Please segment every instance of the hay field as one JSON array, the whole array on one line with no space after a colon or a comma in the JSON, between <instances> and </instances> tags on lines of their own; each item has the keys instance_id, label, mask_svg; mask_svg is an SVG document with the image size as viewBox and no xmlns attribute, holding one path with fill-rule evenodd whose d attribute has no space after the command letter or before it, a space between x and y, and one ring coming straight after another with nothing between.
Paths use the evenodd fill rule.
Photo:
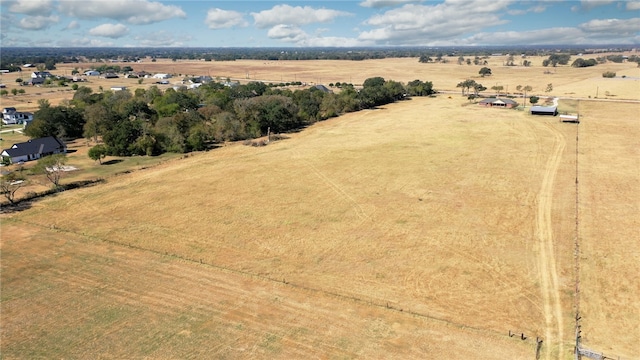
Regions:
<instances>
[{"instance_id":1,"label":"hay field","mask_svg":"<svg viewBox=\"0 0 640 360\"><path fill-rule=\"evenodd\" d=\"M535 359L535 337L544 338L541 359L571 359L574 342L576 199L576 148L579 180L580 303L584 346L627 360L639 357L634 330L640 328L640 289L633 279L640 272L637 247L638 179L638 104L580 101L581 125L562 124L555 118L533 117L519 111L479 108L456 95L410 100L321 122L260 149L236 144L109 180L105 185L67 192L34 204L27 211L2 216L1 265L2 354L7 358L64 357L197 358L210 355L222 358L292 358L309 357ZM507 336L509 331L527 334L527 340ZM560 108L579 108L572 102L560 102Z\"/></svg>"},{"instance_id":2,"label":"hay field","mask_svg":"<svg viewBox=\"0 0 640 360\"><path fill-rule=\"evenodd\" d=\"M507 56L496 56L488 59L488 67L492 68L493 75L483 78L477 73L482 66L470 65L458 65L455 57L447 58L448 63L438 63L420 64L417 58L395 58L360 61L333 61L329 60L285 61L242 60L225 62L177 61L162 59L152 63L149 58L141 63L122 63L118 66L130 65L136 71L176 74L169 85L156 85L163 89L178 84L184 76L208 75L223 81L228 78L239 82L260 81L275 83L301 81L309 85L342 82L361 84L368 78L378 76L405 83L414 80L432 81L436 90L458 92L457 84L466 79L473 79L489 88L496 85L504 86L503 92L515 93L517 85L529 85L533 87L532 95L586 98L627 99L640 100L640 70L635 63L608 63L586 68L573 68L569 66L542 67L543 57L529 57L532 67L514 66L504 66ZM25 89L27 94L3 97L3 106L14 106L21 111L36 111L38 99L47 97L53 105L73 97L73 91L68 87L20 87L14 82L17 77L28 78L31 72L26 70L21 73L2 74L1 80L9 91L13 88ZM142 84L138 84L138 79L102 79L98 77L86 77L88 82L79 84L91 87L95 91L108 90L113 86L126 86L133 90L152 86L157 79L144 79ZM54 74L69 76L74 67L83 72L102 64L90 63L58 64ZM611 79L601 78L604 71L615 71L618 77ZM553 84L553 92L545 92L548 83ZM491 89L486 94L495 94Z\"/></svg>"}]
</instances>

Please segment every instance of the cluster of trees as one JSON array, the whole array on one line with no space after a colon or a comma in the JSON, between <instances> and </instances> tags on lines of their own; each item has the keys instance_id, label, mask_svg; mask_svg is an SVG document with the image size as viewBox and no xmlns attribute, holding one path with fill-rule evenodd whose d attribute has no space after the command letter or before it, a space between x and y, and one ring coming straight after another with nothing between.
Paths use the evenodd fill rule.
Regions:
<instances>
[{"instance_id":1,"label":"cluster of trees","mask_svg":"<svg viewBox=\"0 0 640 360\"><path fill-rule=\"evenodd\" d=\"M558 65L567 65L572 55L568 54L551 54L548 59L543 60L542 66L546 67L550 65L554 67Z\"/></svg>"},{"instance_id":2,"label":"cluster of trees","mask_svg":"<svg viewBox=\"0 0 640 360\"><path fill-rule=\"evenodd\" d=\"M462 89L462 93L463 97L465 94L465 90L466 90L466 94L471 96L470 92L473 88L474 95L473 93L473 97L477 97L479 93L480 92L488 89L482 85L471 79L468 79L464 81L457 84L456 87L460 87Z\"/></svg>"},{"instance_id":3,"label":"cluster of trees","mask_svg":"<svg viewBox=\"0 0 640 360\"><path fill-rule=\"evenodd\" d=\"M577 58L571 65L573 67L589 67L594 66L598 64L598 62L597 60L592 58L592 59L585 60L581 58Z\"/></svg>"},{"instance_id":4,"label":"cluster of trees","mask_svg":"<svg viewBox=\"0 0 640 360\"><path fill-rule=\"evenodd\" d=\"M101 146L91 149L90 157L99 160L106 156L155 155L167 152L183 152L203 150L213 143L254 138L265 135L269 129L273 132L286 132L340 114L383 105L410 96L428 96L435 92L431 82L418 80L405 84L380 77L366 79L359 91L349 84L342 84L340 93L326 92L316 88L293 91L289 89L273 88L259 82L252 82L246 85L226 86L222 83L211 82L194 89L168 89L163 92L154 85L146 90L93 92L90 88L82 86L77 89L72 101L64 105L52 106L45 100L40 101L32 123L24 132L31 137L55 136L68 139L83 137L102 141Z\"/></svg>"}]
</instances>

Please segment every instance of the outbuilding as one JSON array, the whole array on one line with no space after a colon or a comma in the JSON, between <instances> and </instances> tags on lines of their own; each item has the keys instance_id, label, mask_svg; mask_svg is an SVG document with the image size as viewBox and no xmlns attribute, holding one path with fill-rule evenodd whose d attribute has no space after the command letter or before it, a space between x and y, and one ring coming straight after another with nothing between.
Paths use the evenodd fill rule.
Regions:
<instances>
[{"instance_id":1,"label":"outbuilding","mask_svg":"<svg viewBox=\"0 0 640 360\"><path fill-rule=\"evenodd\" d=\"M531 115L546 115L555 116L558 114L557 110L557 106L532 106L530 110Z\"/></svg>"}]
</instances>

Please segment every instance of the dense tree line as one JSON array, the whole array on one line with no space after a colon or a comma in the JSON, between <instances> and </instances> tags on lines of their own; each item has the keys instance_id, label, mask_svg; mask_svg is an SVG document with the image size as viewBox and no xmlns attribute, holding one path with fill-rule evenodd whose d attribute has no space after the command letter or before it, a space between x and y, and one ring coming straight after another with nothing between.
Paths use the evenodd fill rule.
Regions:
<instances>
[{"instance_id":1,"label":"dense tree line","mask_svg":"<svg viewBox=\"0 0 640 360\"><path fill-rule=\"evenodd\" d=\"M394 47L316 48L293 49L289 48L199 48L195 47L183 48L25 48L2 48L2 57L0 61L0 68L7 69L11 66L18 67L28 63L35 64L44 64L49 60L54 63L65 63L83 61L104 61L115 59L122 61L134 62L146 58L161 58L193 60L228 61L244 59L271 60L358 60L411 57L422 58L421 62L429 62L428 58L438 61L446 61L449 57L472 56L484 57L496 53L524 54L528 56L554 56L558 52L575 55L592 53L593 51L583 46L566 46L561 48L541 46L475 46L471 47ZM631 50L634 46L630 45L606 50L610 52L619 52ZM477 66L483 62L474 61Z\"/></svg>"},{"instance_id":2,"label":"dense tree line","mask_svg":"<svg viewBox=\"0 0 640 360\"><path fill-rule=\"evenodd\" d=\"M156 86L131 92L126 90L95 93L89 87L80 86L68 105L52 106L46 101L41 101L32 123L24 130L29 137L55 136L67 139L83 137L104 142L96 149L92 149L90 156L98 161L105 156L155 155L167 152L183 152L204 150L212 143L256 138L265 135L269 129L275 133L291 131L340 114L387 104L411 96L427 96L435 93L432 83L418 80L405 84L380 77L366 79L362 88L358 90L349 84L342 84L339 93L327 92L314 87L303 90L270 87L260 82L252 82L245 85L229 86L216 82L207 83L195 89L169 89L162 91Z\"/></svg>"}]
</instances>

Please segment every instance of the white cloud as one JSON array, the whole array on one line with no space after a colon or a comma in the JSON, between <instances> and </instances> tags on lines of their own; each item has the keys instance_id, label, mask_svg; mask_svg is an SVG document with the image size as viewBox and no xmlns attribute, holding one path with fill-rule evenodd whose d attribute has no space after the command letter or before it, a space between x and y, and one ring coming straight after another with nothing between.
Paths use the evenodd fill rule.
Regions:
<instances>
[{"instance_id":1,"label":"white cloud","mask_svg":"<svg viewBox=\"0 0 640 360\"><path fill-rule=\"evenodd\" d=\"M372 8L376 8L391 7L408 3L412 3L421 2L420 0L363 0L359 5L363 7Z\"/></svg>"},{"instance_id":2,"label":"white cloud","mask_svg":"<svg viewBox=\"0 0 640 360\"><path fill-rule=\"evenodd\" d=\"M315 23L324 23L329 22L340 16L350 16L351 14L346 12L322 8L317 9L307 6L302 7L300 6L293 7L289 5L275 5L272 9L262 11L258 13L251 13L254 19L255 25L259 28L267 28L282 24L300 26Z\"/></svg>"},{"instance_id":3,"label":"white cloud","mask_svg":"<svg viewBox=\"0 0 640 360\"><path fill-rule=\"evenodd\" d=\"M594 33L600 35L627 37L636 34L640 28L640 18L633 18L631 19L595 19L579 25L579 28L588 33Z\"/></svg>"},{"instance_id":4,"label":"white cloud","mask_svg":"<svg viewBox=\"0 0 640 360\"><path fill-rule=\"evenodd\" d=\"M192 39L191 35L177 34L162 30L163 31L143 34L133 37L137 44L134 46L151 47L179 47L186 46Z\"/></svg>"},{"instance_id":5,"label":"white cloud","mask_svg":"<svg viewBox=\"0 0 640 360\"><path fill-rule=\"evenodd\" d=\"M327 29L318 29L315 36L311 36L297 26L285 25L276 25L268 31L268 36L269 38L293 44L302 47L352 47L373 45L373 43L366 43L354 38L338 37L325 37L319 36Z\"/></svg>"},{"instance_id":6,"label":"white cloud","mask_svg":"<svg viewBox=\"0 0 640 360\"><path fill-rule=\"evenodd\" d=\"M119 38L124 36L129 33L129 29L125 25L121 24L103 24L93 28L89 30L89 34L95 36L105 37L112 38Z\"/></svg>"},{"instance_id":7,"label":"white cloud","mask_svg":"<svg viewBox=\"0 0 640 360\"><path fill-rule=\"evenodd\" d=\"M67 0L60 0L59 10L66 15L76 17L83 19L102 18L107 18L125 22L136 25L145 24L149 24L162 21L173 18L186 18L186 14L180 7L173 5L165 5L161 3L145 0L112 0L108 1L98 0L87 0L83 1Z\"/></svg>"},{"instance_id":8,"label":"white cloud","mask_svg":"<svg viewBox=\"0 0 640 360\"><path fill-rule=\"evenodd\" d=\"M57 42L57 45L61 47L111 47L115 45L112 41L105 41L100 39L80 38L79 39L65 40L61 40Z\"/></svg>"},{"instance_id":9,"label":"white cloud","mask_svg":"<svg viewBox=\"0 0 640 360\"><path fill-rule=\"evenodd\" d=\"M11 2L9 8L8 8L10 12L24 14L34 16L47 16L51 15L53 8L53 0L18 0L14 2Z\"/></svg>"},{"instance_id":10,"label":"white cloud","mask_svg":"<svg viewBox=\"0 0 640 360\"><path fill-rule=\"evenodd\" d=\"M238 26L241 27L245 27L249 24L246 22L242 13L234 11L229 11L216 8L213 8L208 10L207 16L204 22L211 29L217 29L230 28Z\"/></svg>"},{"instance_id":11,"label":"white cloud","mask_svg":"<svg viewBox=\"0 0 640 360\"><path fill-rule=\"evenodd\" d=\"M80 26L78 22L78 21L73 20L63 29L66 30L70 30L79 28Z\"/></svg>"},{"instance_id":12,"label":"white cloud","mask_svg":"<svg viewBox=\"0 0 640 360\"><path fill-rule=\"evenodd\" d=\"M32 16L26 17L21 19L18 25L21 28L27 30L40 30L45 29L58 22L59 20L58 16L54 15L49 16Z\"/></svg>"},{"instance_id":13,"label":"white cloud","mask_svg":"<svg viewBox=\"0 0 640 360\"><path fill-rule=\"evenodd\" d=\"M283 41L288 42L297 43L305 40L308 36L305 32L296 26L284 25L277 25L269 30L267 34L269 38Z\"/></svg>"},{"instance_id":14,"label":"white cloud","mask_svg":"<svg viewBox=\"0 0 640 360\"><path fill-rule=\"evenodd\" d=\"M635 11L640 10L640 1L628 1L626 4L626 9L631 11Z\"/></svg>"},{"instance_id":15,"label":"white cloud","mask_svg":"<svg viewBox=\"0 0 640 360\"><path fill-rule=\"evenodd\" d=\"M454 39L469 33L476 33L483 28L506 23L500 17L509 5L509 1L497 0L489 3L483 3L481 7L476 3L465 1L447 1L441 4L427 6L411 4L376 15L367 20L366 24L374 27L374 29L360 33L359 40L367 42L371 41L378 44L411 45L427 44L438 41L445 41Z\"/></svg>"},{"instance_id":16,"label":"white cloud","mask_svg":"<svg viewBox=\"0 0 640 360\"><path fill-rule=\"evenodd\" d=\"M570 9L575 12L581 10L588 11L596 7L600 6L604 6L612 3L616 0L581 0L579 5L574 6Z\"/></svg>"}]
</instances>

